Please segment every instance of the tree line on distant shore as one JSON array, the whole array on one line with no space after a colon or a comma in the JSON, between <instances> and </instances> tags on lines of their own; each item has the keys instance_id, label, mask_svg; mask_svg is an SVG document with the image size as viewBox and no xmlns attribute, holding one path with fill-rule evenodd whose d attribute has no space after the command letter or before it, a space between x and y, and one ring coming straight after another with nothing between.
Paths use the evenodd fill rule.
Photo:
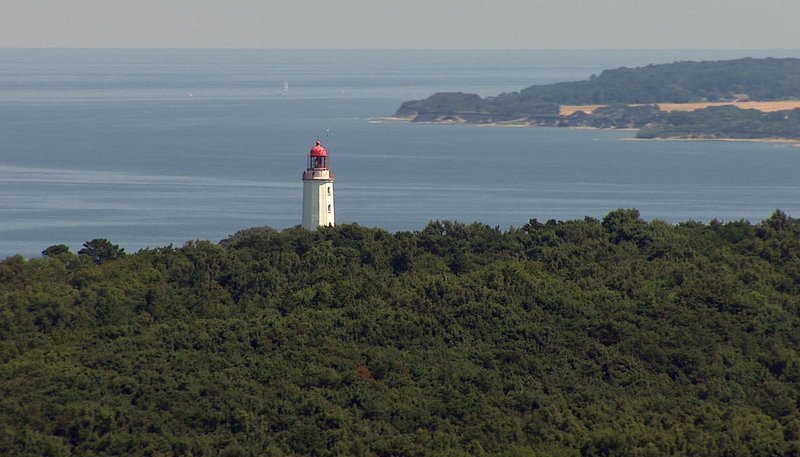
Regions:
<instances>
[{"instance_id":1,"label":"tree line on distant shore","mask_svg":"<svg viewBox=\"0 0 800 457\"><path fill-rule=\"evenodd\" d=\"M486 225L436 221L419 231L394 233L351 225L308 230L256 228L240 232L218 244L198 241L128 254L106 239L89 240L77 254L62 245L51 246L36 260L16 256L0 261L0 454L22 456L111 455L238 456L286 455L443 456L533 455L636 456L680 455L797 456L800 446L800 221L778 211L762 222L668 223L643 220L636 210L616 210L601 219L531 222L505 231Z\"/></svg>"}]
</instances>

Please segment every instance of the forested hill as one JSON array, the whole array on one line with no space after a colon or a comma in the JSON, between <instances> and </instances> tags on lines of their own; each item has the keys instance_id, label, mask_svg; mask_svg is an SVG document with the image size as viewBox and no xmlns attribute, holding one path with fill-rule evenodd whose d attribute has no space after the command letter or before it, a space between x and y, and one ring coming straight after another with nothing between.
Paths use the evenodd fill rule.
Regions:
<instances>
[{"instance_id":1,"label":"forested hill","mask_svg":"<svg viewBox=\"0 0 800 457\"><path fill-rule=\"evenodd\" d=\"M702 101L728 101L746 97L752 100L800 99L800 58L745 58L736 60L693 62L679 62L633 68L624 67L604 71L588 80L532 86L517 92L507 93L492 97L482 98L476 95L459 93L439 93L423 100L404 102L395 114L402 117L421 116L421 120L428 120L435 114L458 113L492 115L494 120L514 119L526 116L558 115L558 105L676 103Z\"/></svg>"},{"instance_id":2,"label":"forested hill","mask_svg":"<svg viewBox=\"0 0 800 457\"><path fill-rule=\"evenodd\" d=\"M250 229L217 244L202 241L127 254L107 240L92 240L76 255L63 246L51 246L39 259L8 258L0 263L0 456L132 455L220 456L341 455L385 456L594 455L797 456L800 449L800 221L777 211L762 223L729 222L669 224L643 221L636 210L617 210L598 220L532 222L507 232L484 225L433 222L420 231L395 233L349 225L315 231Z\"/></svg>"}]
</instances>

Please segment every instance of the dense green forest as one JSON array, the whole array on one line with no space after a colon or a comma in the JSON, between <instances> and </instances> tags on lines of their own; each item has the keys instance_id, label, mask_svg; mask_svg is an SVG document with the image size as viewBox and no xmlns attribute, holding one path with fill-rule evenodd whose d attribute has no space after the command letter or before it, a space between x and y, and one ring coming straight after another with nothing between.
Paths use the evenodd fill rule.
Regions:
<instances>
[{"instance_id":1,"label":"dense green forest","mask_svg":"<svg viewBox=\"0 0 800 457\"><path fill-rule=\"evenodd\" d=\"M531 86L520 91L482 98L477 95L460 93L438 93L426 99L409 101L402 104L395 115L401 117L411 117L423 121L460 114L478 118L479 122L494 122L529 117L558 116L558 105L679 103L705 101L731 101L743 97L756 100L800 99L800 58L745 58L736 60L693 62L679 62L632 68L623 67L604 71L588 80Z\"/></svg>"},{"instance_id":2,"label":"dense green forest","mask_svg":"<svg viewBox=\"0 0 800 457\"><path fill-rule=\"evenodd\" d=\"M331 455L376 456L662 456L799 456L800 447L800 221L778 211L762 222L688 222L675 225L642 219L636 210L615 210L602 219L537 222L506 230L479 224L432 222L421 231L393 233L351 224L317 230L256 228L240 232L217 244L198 241L128 254L106 239L91 240L76 254L61 244L47 248L41 258L10 257L0 263L0 456L122 455L229 456Z\"/></svg>"}]
</instances>

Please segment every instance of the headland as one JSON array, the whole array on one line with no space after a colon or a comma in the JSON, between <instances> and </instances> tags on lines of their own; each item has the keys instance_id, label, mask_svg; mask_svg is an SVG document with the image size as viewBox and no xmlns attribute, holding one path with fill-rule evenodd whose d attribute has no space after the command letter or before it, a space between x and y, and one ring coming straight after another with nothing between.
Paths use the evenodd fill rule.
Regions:
<instances>
[{"instance_id":1,"label":"headland","mask_svg":"<svg viewBox=\"0 0 800 457\"><path fill-rule=\"evenodd\" d=\"M392 119L439 124L472 124L485 126L524 127L534 126L603 128L610 129L637 129L636 138L771 140L800 141L800 78L793 76L800 73L800 59L790 58L744 59L726 61L686 62L607 70L586 80L534 86L515 92L484 98L474 94L442 92L424 99L404 102Z\"/></svg>"}]
</instances>

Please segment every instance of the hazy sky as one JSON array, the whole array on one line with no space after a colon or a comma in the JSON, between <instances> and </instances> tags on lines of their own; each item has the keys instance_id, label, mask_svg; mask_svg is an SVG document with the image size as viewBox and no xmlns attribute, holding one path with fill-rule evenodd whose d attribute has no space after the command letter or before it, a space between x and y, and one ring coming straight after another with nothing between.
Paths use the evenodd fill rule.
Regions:
<instances>
[{"instance_id":1,"label":"hazy sky","mask_svg":"<svg viewBox=\"0 0 800 457\"><path fill-rule=\"evenodd\" d=\"M570 48L800 48L800 0L386 0L0 0L0 47L133 47L246 48L527 48L535 49Z\"/></svg>"}]
</instances>

